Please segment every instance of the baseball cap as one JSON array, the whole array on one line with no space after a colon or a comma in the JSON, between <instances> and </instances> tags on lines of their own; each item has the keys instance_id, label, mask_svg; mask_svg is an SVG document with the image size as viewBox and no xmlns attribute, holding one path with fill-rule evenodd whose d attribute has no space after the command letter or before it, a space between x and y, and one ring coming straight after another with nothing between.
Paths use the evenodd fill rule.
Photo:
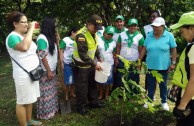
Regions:
<instances>
[{"instance_id":1,"label":"baseball cap","mask_svg":"<svg viewBox=\"0 0 194 126\"><path fill-rule=\"evenodd\" d=\"M156 27L163 25L165 25L165 20L161 17L157 17L153 22L151 25L154 26L158 26Z\"/></svg>"},{"instance_id":2,"label":"baseball cap","mask_svg":"<svg viewBox=\"0 0 194 126\"><path fill-rule=\"evenodd\" d=\"M185 13L181 16L178 22L179 23L173 24L175 25L170 26L170 29L176 29L184 25L194 25L194 11L190 11L192 12Z\"/></svg>"},{"instance_id":3,"label":"baseball cap","mask_svg":"<svg viewBox=\"0 0 194 126\"><path fill-rule=\"evenodd\" d=\"M138 23L137 19L133 18L130 18L128 22L128 24L129 26L133 24L139 25L138 24Z\"/></svg>"},{"instance_id":4,"label":"baseball cap","mask_svg":"<svg viewBox=\"0 0 194 126\"><path fill-rule=\"evenodd\" d=\"M102 19L99 15L95 14L93 15L86 21L91 23L95 25L93 26L95 26L97 30L102 30Z\"/></svg>"},{"instance_id":5,"label":"baseball cap","mask_svg":"<svg viewBox=\"0 0 194 126\"><path fill-rule=\"evenodd\" d=\"M112 26L108 26L105 30L106 33L109 34L114 34L115 30L116 29Z\"/></svg>"},{"instance_id":6,"label":"baseball cap","mask_svg":"<svg viewBox=\"0 0 194 126\"><path fill-rule=\"evenodd\" d=\"M118 15L117 17L116 15L115 21L118 21L116 20L120 19L124 21L124 17L122 15Z\"/></svg>"}]
</instances>

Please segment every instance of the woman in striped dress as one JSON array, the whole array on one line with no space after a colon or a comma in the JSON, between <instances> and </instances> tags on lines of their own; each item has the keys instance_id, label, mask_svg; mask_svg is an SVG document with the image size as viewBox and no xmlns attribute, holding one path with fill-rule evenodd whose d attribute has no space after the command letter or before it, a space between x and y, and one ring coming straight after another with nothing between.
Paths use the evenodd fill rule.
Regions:
<instances>
[{"instance_id":1,"label":"woman in striped dress","mask_svg":"<svg viewBox=\"0 0 194 126\"><path fill-rule=\"evenodd\" d=\"M58 101L56 83L55 77L56 73L57 59L58 54L57 53L57 48L56 41L58 40L56 36L56 31L55 22L53 19L49 18L44 18L41 25L40 34L37 39L38 48L41 59L42 57L41 64L45 72L43 76L40 81L40 98L38 99L37 106L37 118L44 119L50 119L54 117L54 115L58 110Z\"/></svg>"}]
</instances>

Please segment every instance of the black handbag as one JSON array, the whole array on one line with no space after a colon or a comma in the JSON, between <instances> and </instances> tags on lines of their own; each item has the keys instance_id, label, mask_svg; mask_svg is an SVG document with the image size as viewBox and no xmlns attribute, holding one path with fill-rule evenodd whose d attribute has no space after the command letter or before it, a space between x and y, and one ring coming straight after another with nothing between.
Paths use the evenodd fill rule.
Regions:
<instances>
[{"instance_id":1,"label":"black handbag","mask_svg":"<svg viewBox=\"0 0 194 126\"><path fill-rule=\"evenodd\" d=\"M43 75L44 71L41 66L42 65L38 65L38 67L33 70L29 72L30 78L34 81L40 80L40 79Z\"/></svg>"},{"instance_id":2,"label":"black handbag","mask_svg":"<svg viewBox=\"0 0 194 126\"><path fill-rule=\"evenodd\" d=\"M10 56L16 64L22 68L26 73L28 73L32 81L35 81L40 80L40 79L43 75L44 71L40 64L40 58L39 60L39 64L34 70L30 71L29 72L25 69L16 61Z\"/></svg>"}]
</instances>

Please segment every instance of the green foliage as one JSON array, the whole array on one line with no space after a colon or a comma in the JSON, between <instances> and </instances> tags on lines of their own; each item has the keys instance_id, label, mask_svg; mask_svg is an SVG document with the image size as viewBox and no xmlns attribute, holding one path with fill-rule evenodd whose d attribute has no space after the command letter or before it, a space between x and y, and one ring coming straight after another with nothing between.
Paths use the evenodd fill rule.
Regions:
<instances>
[{"instance_id":1,"label":"green foliage","mask_svg":"<svg viewBox=\"0 0 194 126\"><path fill-rule=\"evenodd\" d=\"M140 73L142 72L136 69L137 65L137 63L135 62L131 62L127 60L121 56L117 55L119 58L124 64L124 69L119 69L119 72L122 72L123 74L122 78L123 86L116 88L112 93L110 98L109 99L110 102L122 102L122 105L120 106L124 106L124 103L127 107L127 109L125 110L121 109L121 117L123 112L122 111L126 111L130 108L135 108L134 110L137 111L141 110L143 108L137 108L136 109L137 104L148 104L148 109L149 107L150 112L154 112L155 109L153 108L152 104L152 100L148 97L145 89L139 84L138 84L134 81L128 79L128 75L130 71L128 70L132 68L134 73ZM156 71L151 71L150 73L155 77L158 83L161 83L163 81L164 81L161 74ZM142 73L148 73L147 66L148 65L143 64L144 72ZM135 90L139 93L135 93L134 91ZM118 103L117 105L119 105Z\"/></svg>"},{"instance_id":2,"label":"green foliage","mask_svg":"<svg viewBox=\"0 0 194 126\"><path fill-rule=\"evenodd\" d=\"M160 83L164 81L161 74L159 73L157 72L159 71L153 71L155 70L151 71L152 76L156 78L157 82Z\"/></svg>"},{"instance_id":3,"label":"green foliage","mask_svg":"<svg viewBox=\"0 0 194 126\"><path fill-rule=\"evenodd\" d=\"M176 35L175 40L177 44L177 50L178 54L181 54L182 50L183 51L187 44L186 40L181 37L181 33L180 33L179 29L175 30L171 32L174 34L175 37Z\"/></svg>"},{"instance_id":4,"label":"green foliage","mask_svg":"<svg viewBox=\"0 0 194 126\"><path fill-rule=\"evenodd\" d=\"M71 1L73 0L27 0L23 1L19 0L15 1L9 0L0 0L0 25L4 32L1 35L7 36L8 32L5 19L7 13L16 10L20 11L26 14L31 22L33 20L40 22L45 16L50 16L55 18L57 22L58 26L58 30L61 36L61 38L65 37L65 33L74 26L78 26L82 27L85 23L89 16L96 13L103 17L104 26L110 25L114 25L114 20L117 15L122 14L125 18L126 23L130 17L134 17L138 19L139 23L139 27L141 30L143 26L150 23L149 20L149 12L152 10L160 10L161 14L166 20L167 26L176 23L181 15L186 12L194 10L193 9L194 4L193 0L186 0L182 1L178 0L121 0L123 1L117 0L86 0L82 1L78 0ZM181 45L180 52L182 49L182 43ZM177 39L178 44L179 46L179 42ZM174 37L179 37L178 35ZM178 51L179 53L179 48Z\"/></svg>"}]
</instances>

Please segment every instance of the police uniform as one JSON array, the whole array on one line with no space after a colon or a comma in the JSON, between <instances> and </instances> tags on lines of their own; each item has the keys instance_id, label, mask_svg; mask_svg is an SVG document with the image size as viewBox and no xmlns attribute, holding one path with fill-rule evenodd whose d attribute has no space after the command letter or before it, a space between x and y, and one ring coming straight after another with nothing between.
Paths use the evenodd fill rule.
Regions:
<instances>
[{"instance_id":1,"label":"police uniform","mask_svg":"<svg viewBox=\"0 0 194 126\"><path fill-rule=\"evenodd\" d=\"M84 115L86 113L85 106L87 102L87 99L90 103L91 107L99 107L99 105L97 102L97 88L95 80L94 79L96 62L95 64L94 59L96 56L98 60L99 58L100 60L100 54L97 48L98 43L97 40L97 36L96 34L92 34L88 31L87 27L83 27L77 34L75 38L74 49L72 61L73 66L73 70L75 77L76 90L77 102L77 110L79 113ZM102 19L97 15L93 15L88 19L87 23L93 23L97 30L100 30L102 22Z\"/></svg>"}]
</instances>

